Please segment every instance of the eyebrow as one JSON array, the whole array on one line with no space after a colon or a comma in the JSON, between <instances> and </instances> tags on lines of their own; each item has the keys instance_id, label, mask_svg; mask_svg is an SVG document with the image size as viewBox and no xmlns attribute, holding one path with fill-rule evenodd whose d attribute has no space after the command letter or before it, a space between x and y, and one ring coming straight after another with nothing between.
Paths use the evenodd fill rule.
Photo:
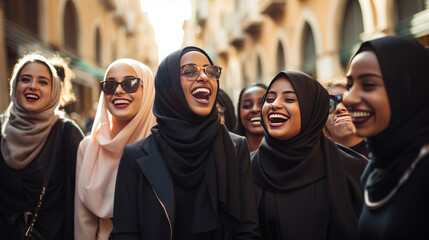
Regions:
<instances>
[{"instance_id":1,"label":"eyebrow","mask_svg":"<svg viewBox=\"0 0 429 240\"><path fill-rule=\"evenodd\" d=\"M292 93L293 94L297 94L293 91L289 91L291 90L287 91L283 91L282 94Z\"/></svg>"},{"instance_id":2,"label":"eyebrow","mask_svg":"<svg viewBox=\"0 0 429 240\"><path fill-rule=\"evenodd\" d=\"M32 79L33 76L29 74L23 74L18 77L31 77ZM42 78L50 81L50 79L48 77L40 76L37 78Z\"/></svg>"},{"instance_id":3,"label":"eyebrow","mask_svg":"<svg viewBox=\"0 0 429 240\"><path fill-rule=\"evenodd\" d=\"M132 78L136 78L136 77L132 75L128 75L123 77L125 79ZM110 77L105 80L115 80L115 78L114 77Z\"/></svg>"},{"instance_id":4,"label":"eyebrow","mask_svg":"<svg viewBox=\"0 0 429 240\"><path fill-rule=\"evenodd\" d=\"M358 74L357 79L368 77L376 77L381 79L383 78L379 75L374 73L365 73L360 75L359 76ZM354 78L350 75L346 76L347 79L352 79Z\"/></svg>"}]
</instances>

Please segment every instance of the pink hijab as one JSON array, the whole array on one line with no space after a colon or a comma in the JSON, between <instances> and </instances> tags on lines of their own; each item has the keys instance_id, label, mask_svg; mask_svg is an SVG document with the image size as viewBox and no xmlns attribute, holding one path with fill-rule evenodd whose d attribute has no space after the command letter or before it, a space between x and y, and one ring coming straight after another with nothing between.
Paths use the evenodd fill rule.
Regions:
<instances>
[{"instance_id":1,"label":"pink hijab","mask_svg":"<svg viewBox=\"0 0 429 240\"><path fill-rule=\"evenodd\" d=\"M90 135L86 137L87 146L82 159L77 160L82 160L82 164L76 187L80 199L87 208L96 215L101 218L109 218L113 217L113 205L115 185L118 166L125 145L133 143L150 135L151 129L156 123L156 119L152 112L155 93L153 75L150 69L145 65L135 60L129 59L119 59L114 62L108 67L105 77L111 68L117 64L126 64L132 67L143 82L143 95L142 104L139 111L133 119L112 139L110 129L112 117L105 104L103 91L100 95L97 112L94 120L94 124ZM84 147L82 143L79 148Z\"/></svg>"}]
</instances>

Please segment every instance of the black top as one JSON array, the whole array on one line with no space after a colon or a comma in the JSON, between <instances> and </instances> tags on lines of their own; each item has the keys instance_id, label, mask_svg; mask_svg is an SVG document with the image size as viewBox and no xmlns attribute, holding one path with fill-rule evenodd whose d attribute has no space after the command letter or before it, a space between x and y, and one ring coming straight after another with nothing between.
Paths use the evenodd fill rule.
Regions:
<instances>
[{"instance_id":1,"label":"black top","mask_svg":"<svg viewBox=\"0 0 429 240\"><path fill-rule=\"evenodd\" d=\"M257 218L256 205L252 196L252 185L247 185L252 178L249 166L249 155L248 148L242 148L240 153L236 150L235 145L226 127L221 124L216 106L214 104L208 116L199 116L192 111L185 97L180 80L180 59L186 52L197 51L205 55L212 65L211 59L203 50L196 47L187 47L170 54L160 63L155 79L155 99L153 111L158 123L152 130L151 141L156 142L156 149L162 149L161 156L152 156L159 150L154 150L147 154L148 161L158 161L165 165L168 171L163 173L171 177L172 184L160 186L160 191L166 191L173 194L167 201L173 201L180 209L183 201L182 197L189 197L188 193L193 195L194 206L189 206L186 202L184 207L190 208L187 216L183 214L182 209L177 212L174 208L167 216L172 235L186 238L191 235L200 239L206 239L205 235L213 236L213 239L224 239L215 234L221 228L223 233L229 232L232 239L249 239L258 238L257 225ZM117 194L123 180L120 167L119 166L116 189ZM123 228L121 221L114 221L114 232L120 233ZM114 215L117 219L118 201L115 195ZM186 220L178 225L174 223L177 217L181 220ZM164 227L159 226L151 231L158 231ZM140 232L141 236L149 236L144 232ZM187 191L191 188L196 188L196 191ZM148 237L148 239L159 239L158 235L154 238ZM185 228L177 229L177 228L186 224ZM144 172L149 170L141 167ZM176 190L180 195L174 195ZM211 92L217 96L218 92ZM141 147L134 146L142 151ZM218 79L216 84L220 85ZM137 187L134 182L133 187ZM162 205L166 204L161 201Z\"/></svg>"},{"instance_id":2,"label":"black top","mask_svg":"<svg viewBox=\"0 0 429 240\"><path fill-rule=\"evenodd\" d=\"M369 147L366 141L364 140L361 141L361 142L349 148L359 153L368 158L370 152Z\"/></svg>"},{"instance_id":3,"label":"black top","mask_svg":"<svg viewBox=\"0 0 429 240\"><path fill-rule=\"evenodd\" d=\"M368 202L379 202L391 193L405 172L416 158L422 146L429 142L429 109L427 105L429 101L429 83L428 79L429 73L429 51L413 39L393 36L389 36L362 43L358 53L365 51L373 51L378 59L389 102L391 113L391 118L387 128L375 136L371 136L367 138L372 154L370 161L363 178L364 187L368 194ZM401 234L395 234L402 230L407 239L415 239L416 234L426 232L426 235L419 235L428 240L427 230L429 215L427 209L427 192L424 187L427 182L427 156L416 167L406 182L392 198L383 205L378 204L370 209L365 205L360 221L360 230L366 239L391 239L386 236L394 236L400 238Z\"/></svg>"},{"instance_id":4,"label":"black top","mask_svg":"<svg viewBox=\"0 0 429 240\"><path fill-rule=\"evenodd\" d=\"M298 99L301 116L301 129L298 135L288 140L278 140L270 136L262 117L262 124L264 128L264 138L259 149L252 153L252 165L259 202L260 223L263 239L358 239L357 222L363 199L359 178L367 162L366 158L347 148L338 146L323 134L323 130L328 114L328 93L317 81L304 73L288 71L279 73L271 83L284 76L291 82Z\"/></svg>"},{"instance_id":5,"label":"black top","mask_svg":"<svg viewBox=\"0 0 429 240\"><path fill-rule=\"evenodd\" d=\"M231 230L219 222L222 217L216 216L213 221L207 224L207 220L212 220L214 211L197 205L193 208L189 204L180 205L194 194L194 190L175 186L161 152L152 135L131 145L125 147L118 170L115 192L113 227L111 235L113 240L139 240L154 239L167 240L176 237L190 236L190 232L186 229L191 229L193 225L188 222L177 222L181 220L190 221L194 214L184 215L186 210L197 212L208 217L206 221L200 223L200 227L205 227L210 230L204 233L193 235L194 239L244 239L259 239L259 226L253 189L253 182L248 155L248 148L246 138L230 133L238 159L235 163L239 168L237 175L240 187L239 192L241 219L239 226ZM203 201L211 203L216 201L215 196L207 195L199 195L204 197ZM179 230L172 230L186 224L187 228L183 228ZM213 223L217 229L209 229ZM212 205L218 209L222 206Z\"/></svg>"},{"instance_id":6,"label":"black top","mask_svg":"<svg viewBox=\"0 0 429 240\"><path fill-rule=\"evenodd\" d=\"M0 236L4 239L8 239L14 230L14 224L9 221L14 218L18 218L26 211L34 212L39 199L42 188L46 170L47 169L53 146L58 146L57 156L54 163L54 168L52 172L44 199L36 222L35 229L43 235L47 240L66 239L74 240L74 203L75 181L75 168L78 145L83 138L83 134L77 125L70 120L58 119L65 122L57 129L62 132L60 139L51 139L56 135L52 130L45 145L40 153L28 166L21 170L16 170L9 167L5 162L1 153L0 158Z\"/></svg>"}]
</instances>

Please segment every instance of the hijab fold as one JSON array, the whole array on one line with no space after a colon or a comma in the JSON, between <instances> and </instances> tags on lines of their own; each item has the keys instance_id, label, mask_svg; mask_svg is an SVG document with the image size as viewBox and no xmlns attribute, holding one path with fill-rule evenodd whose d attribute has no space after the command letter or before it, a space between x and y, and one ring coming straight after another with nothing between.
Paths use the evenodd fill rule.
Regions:
<instances>
[{"instance_id":1,"label":"hijab fold","mask_svg":"<svg viewBox=\"0 0 429 240\"><path fill-rule=\"evenodd\" d=\"M113 62L106 71L105 79L110 69L117 64L126 64L132 67L143 83L142 102L138 112L128 124L114 137L112 137L110 131L112 123L112 116L106 106L104 93L101 91L96 115L90 136L86 137L88 144L84 153L83 160L78 159L82 164L77 184L77 193L80 199L87 208L96 215L101 218L109 218L113 217L113 207L114 193L117 171L123 150L126 145L133 143L150 135L151 129L154 125L156 120L152 113L152 109L155 93L153 75L150 69L142 63L132 59L120 59Z\"/></svg>"},{"instance_id":2,"label":"hijab fold","mask_svg":"<svg viewBox=\"0 0 429 240\"><path fill-rule=\"evenodd\" d=\"M45 57L37 54L31 54L21 58L15 67L10 83L10 96L12 101L3 116L1 130L2 137L1 140L1 152L7 165L14 169L23 169L37 157L45 144L52 127L62 115L58 108L61 92L61 83L54 67ZM37 112L30 112L26 110L18 104L16 93L19 75L22 69L28 64L33 62L40 63L49 68L51 75L51 95L48 104Z\"/></svg>"},{"instance_id":3,"label":"hijab fold","mask_svg":"<svg viewBox=\"0 0 429 240\"><path fill-rule=\"evenodd\" d=\"M429 142L429 109L427 105L429 101L429 83L428 79L429 73L429 51L415 40L409 38L393 36L389 36L362 43L355 56L363 51L373 51L378 59L389 102L391 113L390 123L387 128L375 136L367 138L372 153L371 162L368 169L369 176L366 185L371 200L376 201L386 196L398 182L401 176L417 156L422 146Z\"/></svg>"},{"instance_id":4,"label":"hijab fold","mask_svg":"<svg viewBox=\"0 0 429 240\"><path fill-rule=\"evenodd\" d=\"M155 79L156 96L153 111L157 119L158 125L151 129L159 149L163 149L162 154L174 182L183 188L189 188L198 187L193 220L192 233L198 233L207 232L216 229L220 223L229 229L240 221L240 203L238 172L238 157L228 131L220 122L216 106L214 105L209 115L202 117L195 114L190 108L185 97L180 81L180 73L179 69L181 56L190 51L197 51L204 54L212 65L213 64L210 58L202 49L195 47L187 47L170 54L160 64Z\"/></svg>"},{"instance_id":5,"label":"hijab fold","mask_svg":"<svg viewBox=\"0 0 429 240\"><path fill-rule=\"evenodd\" d=\"M307 74L291 71L279 73L273 80L268 88L267 92L277 79L284 77L290 81L298 98L301 116L301 129L298 135L288 140L279 140L270 136L262 115L261 120L264 130L264 138L259 149L252 159L252 167L256 184L269 191L267 194L286 193L316 182L326 176L328 199L330 207L329 228L330 239L357 239L357 218L350 197L344 165L345 155L340 153L336 145L322 133L328 116L329 102L329 96L326 90L314 79ZM278 214L287 216L289 214L281 209L285 200L282 200L282 194L278 194L275 199L278 207ZM266 93L261 104L265 103Z\"/></svg>"}]
</instances>

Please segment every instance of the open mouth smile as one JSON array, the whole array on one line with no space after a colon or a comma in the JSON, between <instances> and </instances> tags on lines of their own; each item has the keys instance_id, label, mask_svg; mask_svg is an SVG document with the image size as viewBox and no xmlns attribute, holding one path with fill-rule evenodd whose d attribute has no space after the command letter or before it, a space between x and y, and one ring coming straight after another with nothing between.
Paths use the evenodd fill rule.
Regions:
<instances>
[{"instance_id":1,"label":"open mouth smile","mask_svg":"<svg viewBox=\"0 0 429 240\"><path fill-rule=\"evenodd\" d=\"M131 101L127 99L117 98L119 99L114 99L112 102L115 107L120 108L124 108L130 105L132 101Z\"/></svg>"},{"instance_id":2,"label":"open mouth smile","mask_svg":"<svg viewBox=\"0 0 429 240\"><path fill-rule=\"evenodd\" d=\"M41 98L36 94L29 93L24 95L27 101L30 102L35 102Z\"/></svg>"},{"instance_id":3,"label":"open mouth smile","mask_svg":"<svg viewBox=\"0 0 429 240\"><path fill-rule=\"evenodd\" d=\"M279 127L285 124L289 118L288 116L282 113L270 113L268 116L269 125L273 127Z\"/></svg>"},{"instance_id":4,"label":"open mouth smile","mask_svg":"<svg viewBox=\"0 0 429 240\"><path fill-rule=\"evenodd\" d=\"M209 103L209 98L211 94L211 90L205 87L198 87L191 92L191 93L195 100L200 103L207 104Z\"/></svg>"},{"instance_id":5,"label":"open mouth smile","mask_svg":"<svg viewBox=\"0 0 429 240\"><path fill-rule=\"evenodd\" d=\"M372 112L366 111L359 110L361 111L355 110L357 111L351 111L350 114L352 116L353 122L356 126L357 125L364 123L369 120L372 115L373 115Z\"/></svg>"}]
</instances>

